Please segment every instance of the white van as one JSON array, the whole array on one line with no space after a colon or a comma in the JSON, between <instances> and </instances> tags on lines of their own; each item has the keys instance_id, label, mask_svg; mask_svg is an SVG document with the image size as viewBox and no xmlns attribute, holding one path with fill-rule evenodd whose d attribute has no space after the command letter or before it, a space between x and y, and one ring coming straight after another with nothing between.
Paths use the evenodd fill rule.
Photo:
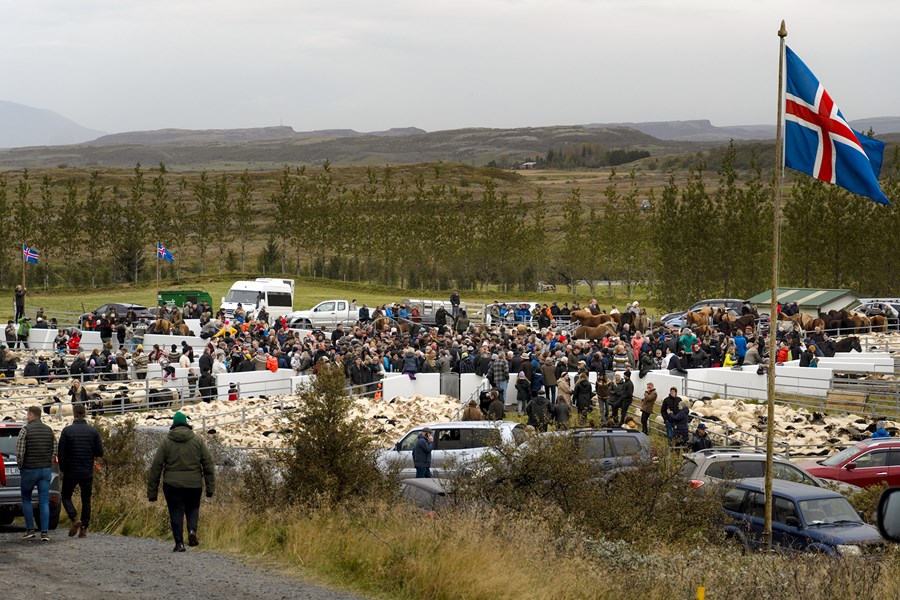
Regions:
<instances>
[{"instance_id":1,"label":"white van","mask_svg":"<svg viewBox=\"0 0 900 600\"><path fill-rule=\"evenodd\" d=\"M285 316L293 312L294 288L294 279L265 278L258 278L251 281L236 281L231 287L227 295L222 298L221 308L230 319L239 303L246 313L255 313L260 306L260 300L264 303L270 318Z\"/></svg>"}]
</instances>

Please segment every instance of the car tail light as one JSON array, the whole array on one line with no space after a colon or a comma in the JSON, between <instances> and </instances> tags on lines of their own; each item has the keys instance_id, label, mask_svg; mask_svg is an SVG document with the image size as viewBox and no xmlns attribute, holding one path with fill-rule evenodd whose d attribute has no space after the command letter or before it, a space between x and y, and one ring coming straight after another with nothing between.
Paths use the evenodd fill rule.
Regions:
<instances>
[{"instance_id":1,"label":"car tail light","mask_svg":"<svg viewBox=\"0 0 900 600\"><path fill-rule=\"evenodd\" d=\"M696 489L704 485L705 483L704 481L700 480L693 479L689 481L689 485L691 489Z\"/></svg>"}]
</instances>

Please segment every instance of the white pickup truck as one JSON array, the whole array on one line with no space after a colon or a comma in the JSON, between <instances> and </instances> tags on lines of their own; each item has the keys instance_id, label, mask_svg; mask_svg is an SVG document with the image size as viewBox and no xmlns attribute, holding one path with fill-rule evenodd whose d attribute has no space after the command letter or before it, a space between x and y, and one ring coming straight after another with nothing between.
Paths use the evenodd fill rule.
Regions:
<instances>
[{"instance_id":1,"label":"white pickup truck","mask_svg":"<svg viewBox=\"0 0 900 600\"><path fill-rule=\"evenodd\" d=\"M351 303L346 300L327 300L319 303L309 310L294 311L286 316L289 327L304 329L332 328L341 322L346 326L352 326L359 318L358 308L351 308Z\"/></svg>"}]
</instances>

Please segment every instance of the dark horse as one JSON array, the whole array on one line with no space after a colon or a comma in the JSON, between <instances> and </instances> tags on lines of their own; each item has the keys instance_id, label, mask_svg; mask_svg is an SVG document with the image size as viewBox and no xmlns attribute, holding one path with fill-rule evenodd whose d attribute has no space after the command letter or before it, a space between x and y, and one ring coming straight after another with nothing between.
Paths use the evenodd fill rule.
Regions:
<instances>
[{"instance_id":1,"label":"dark horse","mask_svg":"<svg viewBox=\"0 0 900 600\"><path fill-rule=\"evenodd\" d=\"M835 342L835 353L846 353L855 350L861 354L862 350L859 337L855 336L849 336Z\"/></svg>"}]
</instances>

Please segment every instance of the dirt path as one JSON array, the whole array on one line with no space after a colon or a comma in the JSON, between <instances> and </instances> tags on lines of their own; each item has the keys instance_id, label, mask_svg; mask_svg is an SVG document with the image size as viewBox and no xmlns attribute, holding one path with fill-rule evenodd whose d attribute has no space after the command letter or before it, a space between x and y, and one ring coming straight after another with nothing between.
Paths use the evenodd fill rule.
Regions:
<instances>
[{"instance_id":1,"label":"dirt path","mask_svg":"<svg viewBox=\"0 0 900 600\"><path fill-rule=\"evenodd\" d=\"M87 539L67 538L67 528L51 532L52 541L48 543L22 539L23 529L16 527L0 527L0 597L5 599L76 598L83 600L132 600L182 598L201 600L257 599L262 600L362 600L358 596L326 589L315 585L294 580L280 574L246 565L230 557L189 548L185 553L172 553L172 543L157 540L98 534L90 534Z\"/></svg>"}]
</instances>

